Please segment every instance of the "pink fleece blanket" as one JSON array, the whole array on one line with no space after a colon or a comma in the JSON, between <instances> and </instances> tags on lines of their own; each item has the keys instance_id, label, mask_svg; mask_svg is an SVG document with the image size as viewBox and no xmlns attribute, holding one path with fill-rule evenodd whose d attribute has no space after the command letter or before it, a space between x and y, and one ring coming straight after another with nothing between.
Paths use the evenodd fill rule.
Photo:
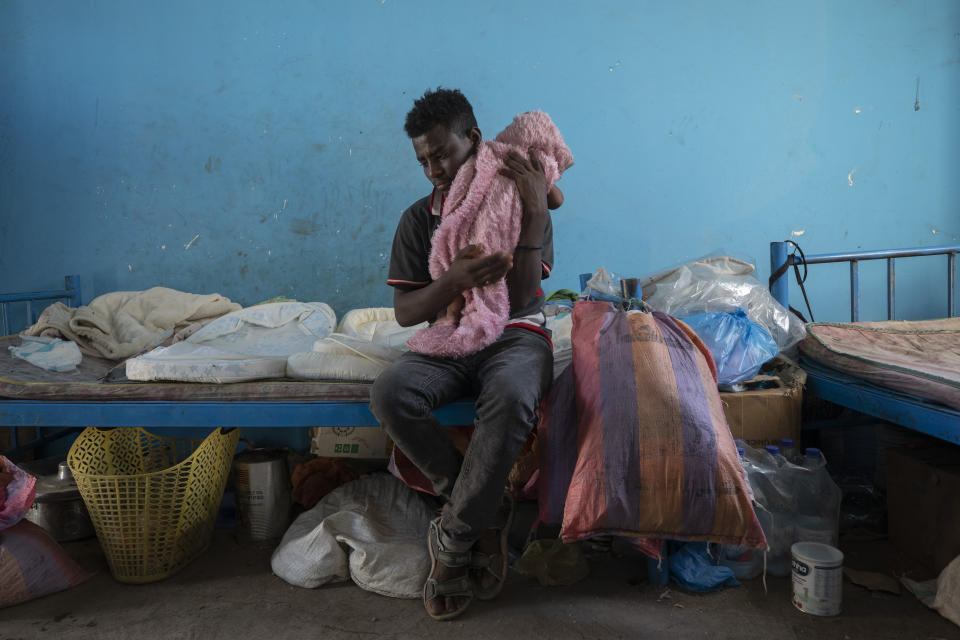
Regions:
<instances>
[{"instance_id":1,"label":"pink fleece blanket","mask_svg":"<svg viewBox=\"0 0 960 640\"><path fill-rule=\"evenodd\" d=\"M458 251L471 244L482 244L486 254L500 250L512 254L517 244L522 216L522 204L514 181L497 173L511 149L525 156L532 147L544 166L548 190L573 163L573 158L559 131L546 113L535 111L521 114L492 141L482 141L476 153L461 166L452 184L442 215L442 220L433 236L429 267L431 277L437 279L450 267ZM498 282L464 291L465 302L459 323L431 325L417 333L406 342L412 350L434 356L461 357L474 353L491 344L501 335L509 319L510 309L506 280L502 278Z\"/></svg>"}]
</instances>

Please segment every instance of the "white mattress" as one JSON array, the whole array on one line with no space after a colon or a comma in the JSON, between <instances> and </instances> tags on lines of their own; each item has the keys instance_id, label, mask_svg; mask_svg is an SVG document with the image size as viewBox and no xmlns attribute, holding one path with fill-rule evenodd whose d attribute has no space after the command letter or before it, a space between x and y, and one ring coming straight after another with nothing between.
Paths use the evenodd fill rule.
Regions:
<instances>
[{"instance_id":1,"label":"white mattress","mask_svg":"<svg viewBox=\"0 0 960 640\"><path fill-rule=\"evenodd\" d=\"M159 347L141 356L128 360L126 364L126 374L129 380L146 381L175 381L217 383L230 383L285 376L287 358L271 356L245 356L207 346L182 342L166 347Z\"/></svg>"},{"instance_id":2,"label":"white mattress","mask_svg":"<svg viewBox=\"0 0 960 640\"><path fill-rule=\"evenodd\" d=\"M287 376L287 360L290 355L311 349L314 343L330 334L337 321L333 310L324 303L281 302L254 306L224 315L210 323L183 341L167 347L160 347L126 362L126 374L129 380L148 381L162 380L215 383L228 383Z\"/></svg>"}]
</instances>

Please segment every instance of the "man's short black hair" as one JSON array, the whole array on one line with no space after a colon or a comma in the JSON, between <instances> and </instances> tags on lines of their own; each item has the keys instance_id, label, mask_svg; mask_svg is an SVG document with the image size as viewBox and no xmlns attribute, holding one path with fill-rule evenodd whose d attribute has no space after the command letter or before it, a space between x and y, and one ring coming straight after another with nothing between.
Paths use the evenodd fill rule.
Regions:
<instances>
[{"instance_id":1,"label":"man's short black hair","mask_svg":"<svg viewBox=\"0 0 960 640\"><path fill-rule=\"evenodd\" d=\"M451 132L467 135L472 128L477 127L477 122L471 105L465 96L457 89L446 89L439 86L435 91L427 90L421 98L415 100L413 108L407 114L404 128L408 136L412 139L425 134L439 124L443 125Z\"/></svg>"}]
</instances>

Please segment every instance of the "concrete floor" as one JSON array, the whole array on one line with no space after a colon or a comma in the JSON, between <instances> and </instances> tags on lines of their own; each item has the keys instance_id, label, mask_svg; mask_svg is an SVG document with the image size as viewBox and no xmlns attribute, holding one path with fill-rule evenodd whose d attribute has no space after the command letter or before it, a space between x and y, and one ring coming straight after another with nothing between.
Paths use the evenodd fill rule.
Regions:
<instances>
[{"instance_id":1,"label":"concrete floor","mask_svg":"<svg viewBox=\"0 0 960 640\"><path fill-rule=\"evenodd\" d=\"M647 583L641 558L603 553L590 554L591 576L574 586L545 588L532 579L512 573L501 597L493 602L474 602L465 616L450 622L436 622L427 617L420 601L388 598L364 591L350 582L309 590L290 586L270 573L270 550L239 543L231 531L217 531L209 551L174 577L147 585L124 585L113 580L96 539L63 545L84 568L97 572L93 579L73 589L0 611L0 640L24 639L197 638L343 639L506 638L710 638L861 639L960 639L960 629L906 593L899 596L872 592L848 582L844 583L842 615L824 619L799 612L790 604L790 579L768 577L768 594L759 579L717 593L698 595ZM843 544L848 567L889 572L901 560L882 542Z\"/></svg>"}]
</instances>

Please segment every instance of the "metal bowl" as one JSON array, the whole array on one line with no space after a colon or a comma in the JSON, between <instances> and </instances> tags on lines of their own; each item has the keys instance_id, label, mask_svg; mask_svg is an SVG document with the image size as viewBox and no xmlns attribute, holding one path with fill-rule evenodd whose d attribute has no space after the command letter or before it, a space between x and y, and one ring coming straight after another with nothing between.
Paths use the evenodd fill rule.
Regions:
<instances>
[{"instance_id":1,"label":"metal bowl","mask_svg":"<svg viewBox=\"0 0 960 640\"><path fill-rule=\"evenodd\" d=\"M61 542L84 539L94 535L94 529L85 505L66 462L48 458L43 460L20 464L22 469L37 477L35 501L24 517L44 529L56 540Z\"/></svg>"}]
</instances>

